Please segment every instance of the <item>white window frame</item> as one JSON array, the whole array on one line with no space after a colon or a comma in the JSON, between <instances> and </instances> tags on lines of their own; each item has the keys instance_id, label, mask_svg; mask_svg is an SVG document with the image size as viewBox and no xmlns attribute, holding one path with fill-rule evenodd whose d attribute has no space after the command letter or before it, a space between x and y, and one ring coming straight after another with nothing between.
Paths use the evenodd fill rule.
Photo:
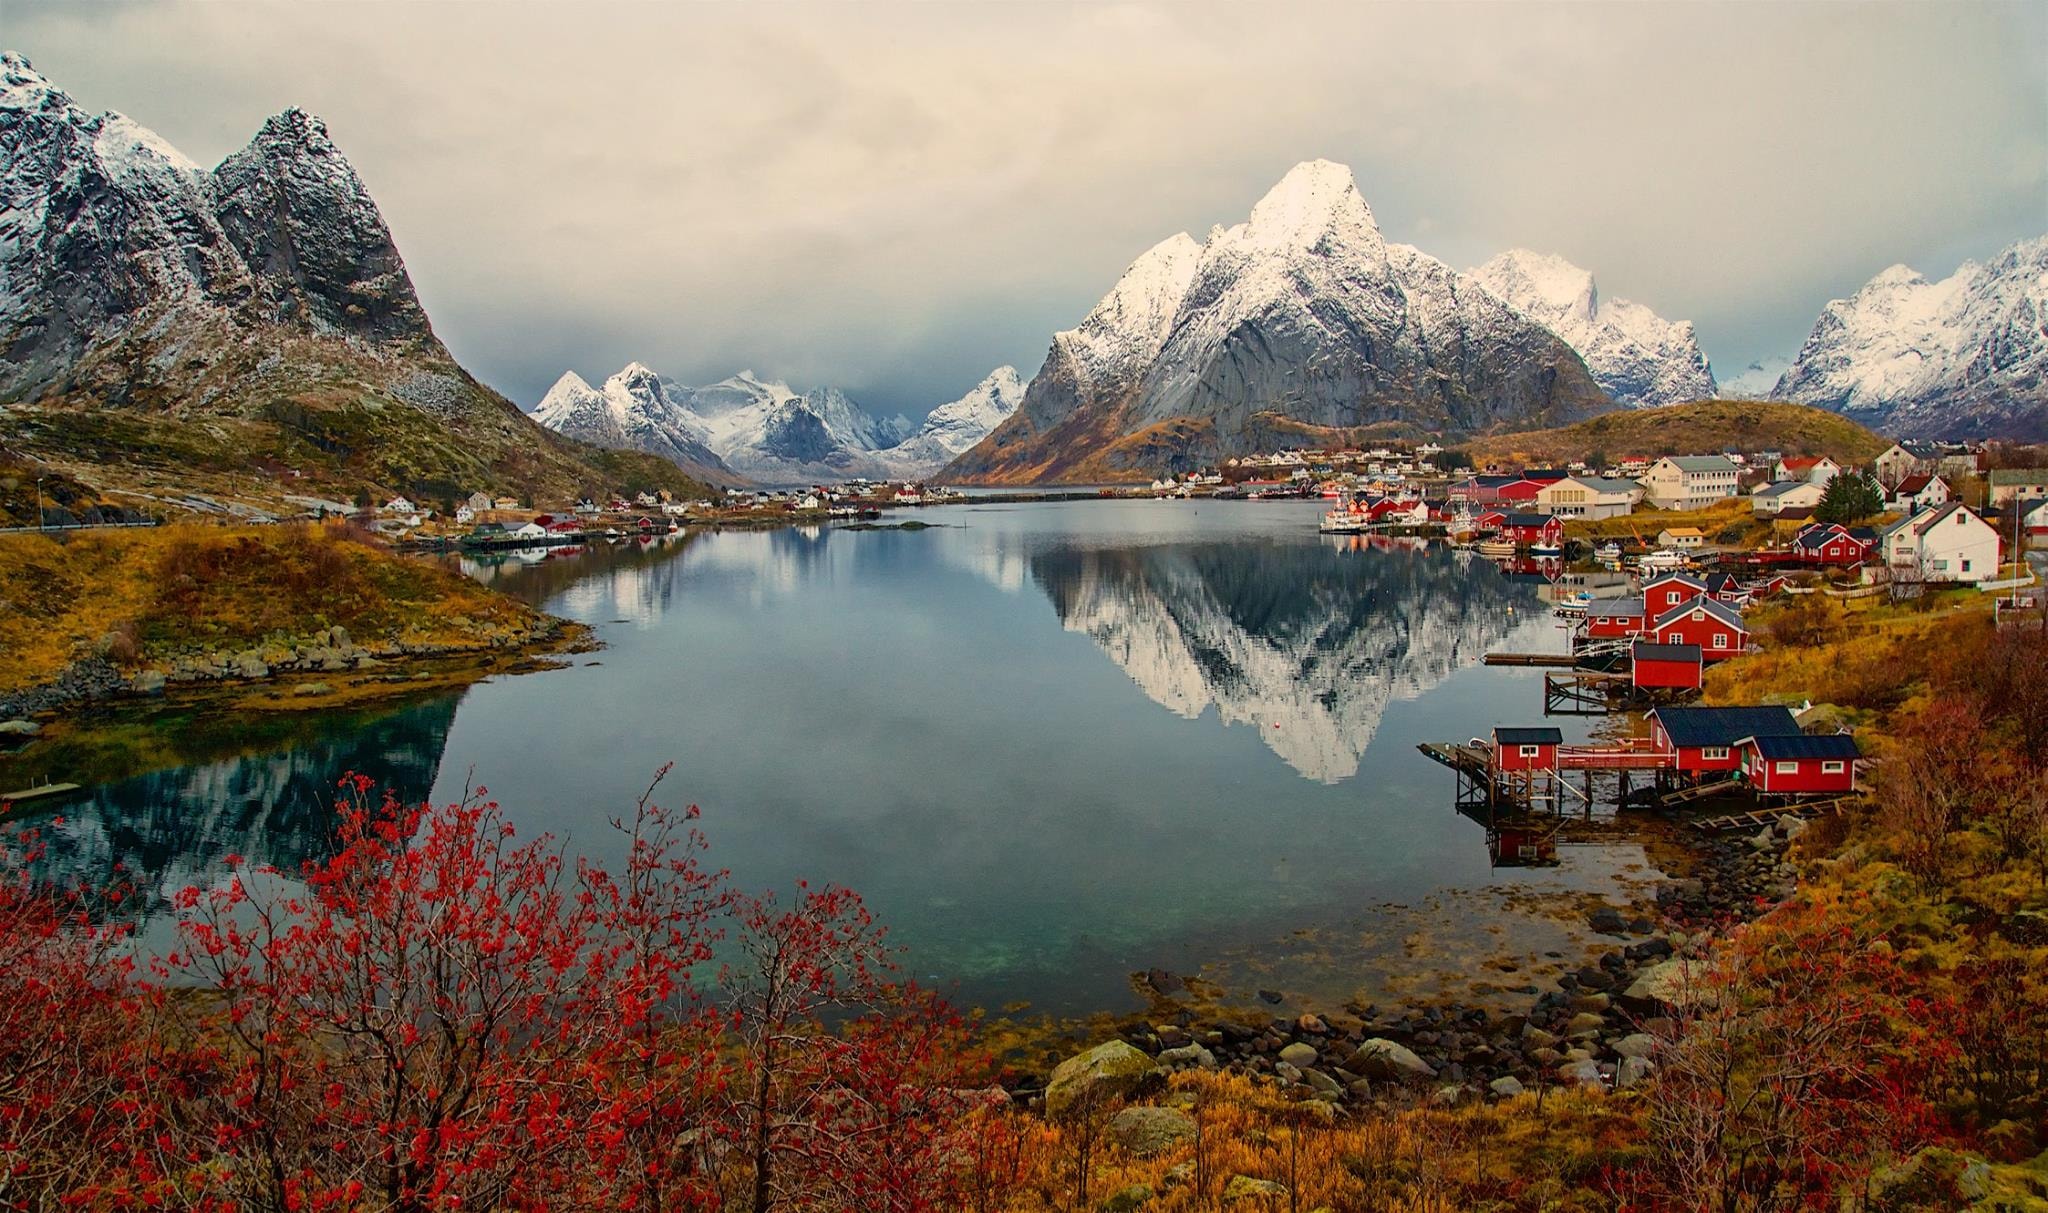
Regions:
<instances>
[{"instance_id":1,"label":"white window frame","mask_svg":"<svg viewBox=\"0 0 2048 1213\"><path fill-rule=\"evenodd\" d=\"M1522 744L1518 746L1519 757L1532 758L1540 757L1542 746L1538 744Z\"/></svg>"},{"instance_id":2,"label":"white window frame","mask_svg":"<svg viewBox=\"0 0 2048 1213\"><path fill-rule=\"evenodd\" d=\"M1840 774L1845 772L1847 763L1843 760L1824 760L1821 771L1825 774Z\"/></svg>"},{"instance_id":3,"label":"white window frame","mask_svg":"<svg viewBox=\"0 0 2048 1213\"><path fill-rule=\"evenodd\" d=\"M1717 649L1724 649L1729 647L1729 639L1726 633L1716 633L1713 638L1713 647Z\"/></svg>"},{"instance_id":4,"label":"white window frame","mask_svg":"<svg viewBox=\"0 0 2048 1213\"><path fill-rule=\"evenodd\" d=\"M1797 774L1799 769L1799 763L1795 760L1777 760L1773 765L1774 774Z\"/></svg>"},{"instance_id":5,"label":"white window frame","mask_svg":"<svg viewBox=\"0 0 2048 1213\"><path fill-rule=\"evenodd\" d=\"M1703 746L1701 750L1701 759L1708 761L1719 761L1728 759L1731 755L1733 748L1726 746Z\"/></svg>"}]
</instances>

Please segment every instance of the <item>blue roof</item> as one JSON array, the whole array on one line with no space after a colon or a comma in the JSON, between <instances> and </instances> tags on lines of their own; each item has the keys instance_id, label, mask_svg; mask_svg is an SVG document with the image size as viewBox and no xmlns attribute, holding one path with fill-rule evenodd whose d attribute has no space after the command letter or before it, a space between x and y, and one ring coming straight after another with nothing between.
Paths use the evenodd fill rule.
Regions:
<instances>
[{"instance_id":1,"label":"blue roof","mask_svg":"<svg viewBox=\"0 0 2048 1213\"><path fill-rule=\"evenodd\" d=\"M1672 707L1656 709L1651 713L1674 745L1683 747L1730 746L1748 737L1800 736L1800 729L1789 708L1780 705L1741 707Z\"/></svg>"},{"instance_id":2,"label":"blue roof","mask_svg":"<svg viewBox=\"0 0 2048 1213\"><path fill-rule=\"evenodd\" d=\"M1855 759L1861 755L1853 736L1845 733L1830 734L1773 736L1769 735L1743 739L1744 743L1754 743L1764 759Z\"/></svg>"},{"instance_id":3,"label":"blue roof","mask_svg":"<svg viewBox=\"0 0 2048 1213\"><path fill-rule=\"evenodd\" d=\"M1502 745L1560 745L1562 740L1561 730L1554 727L1495 727L1494 734L1496 741Z\"/></svg>"}]
</instances>

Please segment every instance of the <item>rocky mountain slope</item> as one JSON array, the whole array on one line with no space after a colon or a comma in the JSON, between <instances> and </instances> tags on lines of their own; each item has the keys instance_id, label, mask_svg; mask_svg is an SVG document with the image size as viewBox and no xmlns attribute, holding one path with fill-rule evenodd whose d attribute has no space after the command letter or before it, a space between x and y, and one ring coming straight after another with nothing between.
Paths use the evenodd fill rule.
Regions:
<instances>
[{"instance_id":1,"label":"rocky mountain slope","mask_svg":"<svg viewBox=\"0 0 2048 1213\"><path fill-rule=\"evenodd\" d=\"M1772 397L1823 406L1896 436L2048 438L2048 236L2015 244L1986 263L1966 262L1948 278L1933 283L1903 264L1886 269L1849 298L1828 303L1789 370L1779 379Z\"/></svg>"},{"instance_id":2,"label":"rocky mountain slope","mask_svg":"<svg viewBox=\"0 0 2048 1213\"><path fill-rule=\"evenodd\" d=\"M208 172L151 131L118 114L86 112L15 52L0 60L0 443L93 480L188 486L211 477L245 486L290 482L401 492L431 500L483 488L553 496L593 487L699 488L670 464L589 448L547 433L463 370L436 337L386 225L368 191L319 120L294 108L268 120L248 145Z\"/></svg>"},{"instance_id":3,"label":"rocky mountain slope","mask_svg":"<svg viewBox=\"0 0 2048 1213\"><path fill-rule=\"evenodd\" d=\"M904 417L882 418L871 414L838 389L821 388L799 393L782 382L761 380L750 371L702 388L684 385L635 362L594 389L571 371L563 376L534 410L533 418L548 429L604 446L650 452L710 475L739 476L770 484L865 477L918 479L927 476L979 440L1015 409L1023 389L1013 368L999 368L963 398L935 408L921 426Z\"/></svg>"},{"instance_id":4,"label":"rocky mountain slope","mask_svg":"<svg viewBox=\"0 0 2048 1213\"><path fill-rule=\"evenodd\" d=\"M1642 408L1716 397L1716 382L1707 359L1700 350L1691 323L1667 321L1645 306L1617 298L1602 298L1591 273L1559 257L1520 249L1506 251L1468 274L1482 286L1572 345L1603 390L1620 403Z\"/></svg>"},{"instance_id":5,"label":"rocky mountain slope","mask_svg":"<svg viewBox=\"0 0 2048 1213\"><path fill-rule=\"evenodd\" d=\"M1574 421L1613 406L1570 346L1469 279L1413 248L1386 243L1345 167L1314 160L1294 168L1255 206L1247 222L1213 231L1205 243L1178 234L1144 253L1076 329L1057 334L1016 415L947 469L941 478L1001 482L1139 478L1274 444L1370 432L1465 433Z\"/></svg>"}]
</instances>

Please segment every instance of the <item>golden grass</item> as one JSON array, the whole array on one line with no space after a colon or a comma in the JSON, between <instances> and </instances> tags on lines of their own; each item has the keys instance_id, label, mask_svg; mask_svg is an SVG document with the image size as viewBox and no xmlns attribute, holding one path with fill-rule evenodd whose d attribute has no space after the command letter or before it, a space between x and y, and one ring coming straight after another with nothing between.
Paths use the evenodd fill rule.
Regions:
<instances>
[{"instance_id":1,"label":"golden grass","mask_svg":"<svg viewBox=\"0 0 2048 1213\"><path fill-rule=\"evenodd\" d=\"M1761 402L1713 400L1649 409L1615 411L1566 427L1483 438L1465 447L1476 463L1559 464L1601 452L1614 461L1631 456L1652 458L1668 454L1777 449L1787 454L1827 454L1839 461L1863 464L1887 448L1889 441L1839 414L1799 405Z\"/></svg>"},{"instance_id":2,"label":"golden grass","mask_svg":"<svg viewBox=\"0 0 2048 1213\"><path fill-rule=\"evenodd\" d=\"M396 643L478 643L507 630L525 630L539 619L530 608L438 566L353 540L338 528L309 525L234 528L182 525L159 528L0 537L0 683L0 691L44 683L81 656L103 655L125 670L164 664L180 653L279 646L335 625L347 628L354 643L368 647Z\"/></svg>"},{"instance_id":3,"label":"golden grass","mask_svg":"<svg viewBox=\"0 0 2048 1213\"><path fill-rule=\"evenodd\" d=\"M1658 533L1668 527L1692 527L1704 532L1709 543L1747 544L1770 533L1769 521L1756 519L1748 497L1736 497L1717 502L1703 509L1688 511L1647 509L1622 517L1593 520L1574 519L1566 521L1565 536L1596 542L1637 537L1646 545L1655 546Z\"/></svg>"}]
</instances>

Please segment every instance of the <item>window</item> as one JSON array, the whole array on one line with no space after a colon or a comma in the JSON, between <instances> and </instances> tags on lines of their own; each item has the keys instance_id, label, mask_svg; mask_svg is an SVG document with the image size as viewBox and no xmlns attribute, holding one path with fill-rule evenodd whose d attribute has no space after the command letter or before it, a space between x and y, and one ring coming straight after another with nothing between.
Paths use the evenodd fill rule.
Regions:
<instances>
[{"instance_id":1,"label":"window","mask_svg":"<svg viewBox=\"0 0 2048 1213\"><path fill-rule=\"evenodd\" d=\"M1714 635L1712 647L1719 649L1727 648L1729 645L1728 635L1724 633L1718 633Z\"/></svg>"},{"instance_id":2,"label":"window","mask_svg":"<svg viewBox=\"0 0 2048 1213\"><path fill-rule=\"evenodd\" d=\"M1798 770L1798 762L1788 760L1781 760L1774 764L1775 772L1779 774L1796 774Z\"/></svg>"},{"instance_id":3,"label":"window","mask_svg":"<svg viewBox=\"0 0 2048 1213\"><path fill-rule=\"evenodd\" d=\"M1960 562L1960 571L1967 572L1971 570L1971 560L1965 559Z\"/></svg>"},{"instance_id":4,"label":"window","mask_svg":"<svg viewBox=\"0 0 2048 1213\"><path fill-rule=\"evenodd\" d=\"M1530 758L1538 757L1542 748L1538 745L1530 745L1526 744L1519 746L1519 753L1521 757Z\"/></svg>"},{"instance_id":5,"label":"window","mask_svg":"<svg viewBox=\"0 0 2048 1213\"><path fill-rule=\"evenodd\" d=\"M1726 760L1730 755L1730 748L1726 746L1707 746L1702 748L1701 755L1703 760L1714 761Z\"/></svg>"},{"instance_id":6,"label":"window","mask_svg":"<svg viewBox=\"0 0 2048 1213\"><path fill-rule=\"evenodd\" d=\"M1845 762L1841 760L1829 760L1823 762L1822 769L1824 774L1842 774L1846 768Z\"/></svg>"},{"instance_id":7,"label":"window","mask_svg":"<svg viewBox=\"0 0 2048 1213\"><path fill-rule=\"evenodd\" d=\"M1703 609L1695 609L1691 614L1691 619L1695 621L1703 621L1705 618L1705 613Z\"/></svg>"}]
</instances>

